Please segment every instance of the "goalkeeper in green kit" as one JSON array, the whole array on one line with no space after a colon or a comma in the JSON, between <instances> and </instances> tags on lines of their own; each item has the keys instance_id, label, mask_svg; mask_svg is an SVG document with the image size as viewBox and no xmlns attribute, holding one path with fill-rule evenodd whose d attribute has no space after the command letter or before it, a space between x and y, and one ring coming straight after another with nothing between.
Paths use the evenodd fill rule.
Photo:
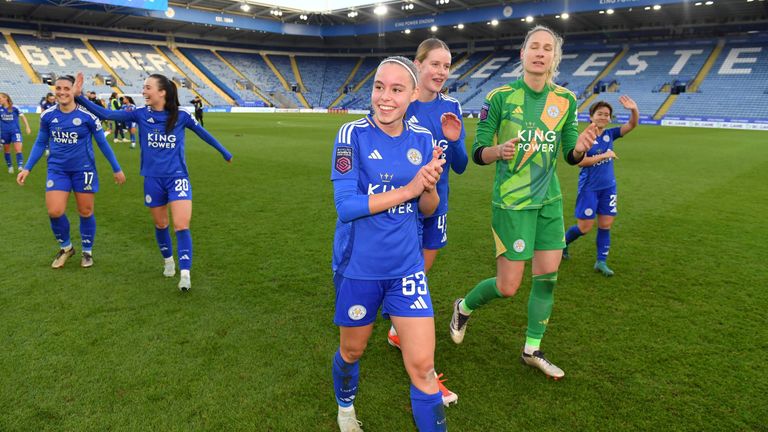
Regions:
<instances>
[{"instance_id":1,"label":"goalkeeper in green kit","mask_svg":"<svg viewBox=\"0 0 768 432\"><path fill-rule=\"evenodd\" d=\"M592 145L598 133L597 127L591 123L580 135L577 128L576 98L572 92L553 83L562 54L562 39L547 27L537 26L528 32L521 49L522 78L489 92L482 109L471 157L477 164L486 165L495 162L496 173L492 199L492 229L496 247L497 277L482 280L462 298L456 300L450 326L451 337L456 344L462 343L471 313L492 300L514 296L521 284L526 261L532 259L533 282L529 299L527 336L521 359L526 364L539 369L554 379L563 378L564 372L545 358L540 349L540 344L552 311L557 274L565 244L561 189L556 173L558 152L572 165L578 164ZM499 144L494 146L494 137Z\"/></svg>"}]
</instances>

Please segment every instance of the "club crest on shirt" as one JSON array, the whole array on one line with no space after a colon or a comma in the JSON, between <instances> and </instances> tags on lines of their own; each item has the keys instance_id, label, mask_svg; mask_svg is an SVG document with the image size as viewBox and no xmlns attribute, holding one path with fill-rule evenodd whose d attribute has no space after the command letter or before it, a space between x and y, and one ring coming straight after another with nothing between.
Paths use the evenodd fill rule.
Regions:
<instances>
[{"instance_id":1,"label":"club crest on shirt","mask_svg":"<svg viewBox=\"0 0 768 432\"><path fill-rule=\"evenodd\" d=\"M610 142L610 137L608 135L604 135L603 137L603 141L607 143Z\"/></svg>"},{"instance_id":2,"label":"club crest on shirt","mask_svg":"<svg viewBox=\"0 0 768 432\"><path fill-rule=\"evenodd\" d=\"M47 187L50 188L54 186L54 181L52 180L48 180L46 184Z\"/></svg>"},{"instance_id":3,"label":"club crest on shirt","mask_svg":"<svg viewBox=\"0 0 768 432\"><path fill-rule=\"evenodd\" d=\"M560 114L560 110L557 106L553 105L550 105L547 109L547 115L552 118L557 118Z\"/></svg>"},{"instance_id":4,"label":"club crest on shirt","mask_svg":"<svg viewBox=\"0 0 768 432\"><path fill-rule=\"evenodd\" d=\"M335 170L341 174L345 174L352 170L352 148L348 147L343 147L339 146L336 150L335 161L334 166Z\"/></svg>"},{"instance_id":5,"label":"club crest on shirt","mask_svg":"<svg viewBox=\"0 0 768 432\"><path fill-rule=\"evenodd\" d=\"M82 120L80 118L77 118L73 119L73 125L76 126L80 126L82 124Z\"/></svg>"},{"instance_id":6,"label":"club crest on shirt","mask_svg":"<svg viewBox=\"0 0 768 432\"><path fill-rule=\"evenodd\" d=\"M526 246L525 240L521 239L517 239L513 244L513 250L518 253L520 253L524 251Z\"/></svg>"},{"instance_id":7,"label":"club crest on shirt","mask_svg":"<svg viewBox=\"0 0 768 432\"><path fill-rule=\"evenodd\" d=\"M148 205L149 204L152 202L152 198L148 193L145 197L145 201Z\"/></svg>"},{"instance_id":8,"label":"club crest on shirt","mask_svg":"<svg viewBox=\"0 0 768 432\"><path fill-rule=\"evenodd\" d=\"M484 103L481 108L479 115L479 120L482 121L486 120L488 115L489 108L489 104L485 103Z\"/></svg>"},{"instance_id":9,"label":"club crest on shirt","mask_svg":"<svg viewBox=\"0 0 768 432\"><path fill-rule=\"evenodd\" d=\"M352 305L348 310L348 314L349 318L355 321L361 320L365 317L367 313L367 309L362 305Z\"/></svg>"},{"instance_id":10,"label":"club crest on shirt","mask_svg":"<svg viewBox=\"0 0 768 432\"><path fill-rule=\"evenodd\" d=\"M415 165L421 165L423 158L422 159L422 154L419 150L412 148L407 151L407 157L410 162Z\"/></svg>"}]
</instances>

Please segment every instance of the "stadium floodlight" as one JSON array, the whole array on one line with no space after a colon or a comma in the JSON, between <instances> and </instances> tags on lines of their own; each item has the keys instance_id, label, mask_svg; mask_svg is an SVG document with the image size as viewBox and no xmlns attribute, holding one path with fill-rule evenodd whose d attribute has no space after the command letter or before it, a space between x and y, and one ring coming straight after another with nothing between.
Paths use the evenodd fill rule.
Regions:
<instances>
[{"instance_id":1,"label":"stadium floodlight","mask_svg":"<svg viewBox=\"0 0 768 432\"><path fill-rule=\"evenodd\" d=\"M661 9L661 5L657 5L659 4L653 6L653 10L659 10Z\"/></svg>"},{"instance_id":2,"label":"stadium floodlight","mask_svg":"<svg viewBox=\"0 0 768 432\"><path fill-rule=\"evenodd\" d=\"M570 19L568 18L570 17L569 13L565 12L561 14L560 18L564 20Z\"/></svg>"},{"instance_id":3,"label":"stadium floodlight","mask_svg":"<svg viewBox=\"0 0 768 432\"><path fill-rule=\"evenodd\" d=\"M300 17L301 20L306 20L304 21L308 20L308 15L304 14L301 14Z\"/></svg>"},{"instance_id":4,"label":"stadium floodlight","mask_svg":"<svg viewBox=\"0 0 768 432\"><path fill-rule=\"evenodd\" d=\"M432 26L431 26L430 30L433 32L437 32L438 28L438 27L434 25Z\"/></svg>"},{"instance_id":5,"label":"stadium floodlight","mask_svg":"<svg viewBox=\"0 0 768 432\"><path fill-rule=\"evenodd\" d=\"M698 6L704 5L703 4L703 2L697 2L693 5ZM749 1L751 0L747 0Z\"/></svg>"},{"instance_id":6,"label":"stadium floodlight","mask_svg":"<svg viewBox=\"0 0 768 432\"><path fill-rule=\"evenodd\" d=\"M409 29L405 29L404 32L406 34L410 34L411 32L411 30Z\"/></svg>"},{"instance_id":7,"label":"stadium floodlight","mask_svg":"<svg viewBox=\"0 0 768 432\"><path fill-rule=\"evenodd\" d=\"M529 23L532 23L534 20L533 16L529 16L531 15L527 16L526 15L525 21Z\"/></svg>"},{"instance_id":8,"label":"stadium floodlight","mask_svg":"<svg viewBox=\"0 0 768 432\"><path fill-rule=\"evenodd\" d=\"M249 4L245 3L243 3L240 7L240 8L243 12L247 12L250 11L251 8Z\"/></svg>"},{"instance_id":9,"label":"stadium floodlight","mask_svg":"<svg viewBox=\"0 0 768 432\"><path fill-rule=\"evenodd\" d=\"M387 5L383 5L379 4L381 5L376 6L373 11L375 15L379 16L383 16L387 14L388 10Z\"/></svg>"},{"instance_id":10,"label":"stadium floodlight","mask_svg":"<svg viewBox=\"0 0 768 432\"><path fill-rule=\"evenodd\" d=\"M457 28L461 30L462 29L464 29L464 25L463 23L459 23L457 26Z\"/></svg>"},{"instance_id":11,"label":"stadium floodlight","mask_svg":"<svg viewBox=\"0 0 768 432\"><path fill-rule=\"evenodd\" d=\"M497 26L499 23L500 22L496 19L494 19L490 21L490 25L493 26Z\"/></svg>"},{"instance_id":12,"label":"stadium floodlight","mask_svg":"<svg viewBox=\"0 0 768 432\"><path fill-rule=\"evenodd\" d=\"M359 13L357 11L353 10L349 12L348 12L347 16L350 18L355 18Z\"/></svg>"},{"instance_id":13,"label":"stadium floodlight","mask_svg":"<svg viewBox=\"0 0 768 432\"><path fill-rule=\"evenodd\" d=\"M603 14L606 12L604 10L600 10L599 13L599 14Z\"/></svg>"},{"instance_id":14,"label":"stadium floodlight","mask_svg":"<svg viewBox=\"0 0 768 432\"><path fill-rule=\"evenodd\" d=\"M714 2L710 0L706 2L705 1L705 5L709 6L713 4Z\"/></svg>"},{"instance_id":15,"label":"stadium floodlight","mask_svg":"<svg viewBox=\"0 0 768 432\"><path fill-rule=\"evenodd\" d=\"M607 8L606 12L609 16L610 15L614 13L614 10L612 9L608 9Z\"/></svg>"},{"instance_id":16,"label":"stadium floodlight","mask_svg":"<svg viewBox=\"0 0 768 432\"><path fill-rule=\"evenodd\" d=\"M651 6L647 6L643 9L646 10L651 10Z\"/></svg>"}]
</instances>

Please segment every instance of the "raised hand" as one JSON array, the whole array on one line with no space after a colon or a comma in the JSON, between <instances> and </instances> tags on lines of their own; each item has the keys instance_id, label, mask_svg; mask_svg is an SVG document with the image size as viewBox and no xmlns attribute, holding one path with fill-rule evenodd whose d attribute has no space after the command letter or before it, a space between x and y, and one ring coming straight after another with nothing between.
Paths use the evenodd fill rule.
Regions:
<instances>
[{"instance_id":1,"label":"raised hand","mask_svg":"<svg viewBox=\"0 0 768 432\"><path fill-rule=\"evenodd\" d=\"M495 146L498 152L497 159L504 160L510 160L514 158L517 145L520 141L520 138L516 137L509 140L502 144Z\"/></svg>"},{"instance_id":2,"label":"raised hand","mask_svg":"<svg viewBox=\"0 0 768 432\"><path fill-rule=\"evenodd\" d=\"M630 110L637 110L638 108L637 104L636 103L633 99L628 96L624 95L620 96L619 101L624 108Z\"/></svg>"},{"instance_id":3,"label":"raised hand","mask_svg":"<svg viewBox=\"0 0 768 432\"><path fill-rule=\"evenodd\" d=\"M447 112L449 113L444 113L441 117L442 132L447 141L456 141L460 138L462 125L461 120L453 113Z\"/></svg>"},{"instance_id":4,"label":"raised hand","mask_svg":"<svg viewBox=\"0 0 768 432\"><path fill-rule=\"evenodd\" d=\"M575 151L581 153L586 153L592 146L594 142L597 137L601 132L599 128L592 122L589 126L586 127L578 137L577 142L575 147Z\"/></svg>"},{"instance_id":5,"label":"raised hand","mask_svg":"<svg viewBox=\"0 0 768 432\"><path fill-rule=\"evenodd\" d=\"M609 150L604 153L606 159L619 159L613 150Z\"/></svg>"},{"instance_id":6,"label":"raised hand","mask_svg":"<svg viewBox=\"0 0 768 432\"><path fill-rule=\"evenodd\" d=\"M82 90L84 82L84 76L82 72L78 72L76 76L75 82L73 88L73 93L75 97L79 96L82 94Z\"/></svg>"}]
</instances>

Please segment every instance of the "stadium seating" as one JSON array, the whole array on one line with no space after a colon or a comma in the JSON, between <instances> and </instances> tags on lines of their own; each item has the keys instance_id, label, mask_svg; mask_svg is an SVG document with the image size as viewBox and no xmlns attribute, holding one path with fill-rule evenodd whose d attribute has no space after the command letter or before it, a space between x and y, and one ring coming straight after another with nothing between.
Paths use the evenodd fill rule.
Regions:
<instances>
[{"instance_id":1,"label":"stadium seating","mask_svg":"<svg viewBox=\"0 0 768 432\"><path fill-rule=\"evenodd\" d=\"M768 48L763 44L745 41L732 41L726 45L708 75L703 81L695 93L682 93L667 114L671 116L752 119L768 119L768 104L766 100L768 89Z\"/></svg>"},{"instance_id":2,"label":"stadium seating","mask_svg":"<svg viewBox=\"0 0 768 432\"><path fill-rule=\"evenodd\" d=\"M297 56L296 59L306 90L304 95L312 107L327 107L340 95L340 88L357 62L358 58L354 57L319 57Z\"/></svg>"},{"instance_id":3,"label":"stadium seating","mask_svg":"<svg viewBox=\"0 0 768 432\"><path fill-rule=\"evenodd\" d=\"M175 66L179 70L185 75L186 79L189 79L196 90L200 95L212 105L217 106L221 106L228 105L225 99L220 96L215 90L209 87L170 49L164 46L157 46ZM184 103L189 101L179 100Z\"/></svg>"},{"instance_id":4,"label":"stadium seating","mask_svg":"<svg viewBox=\"0 0 768 432\"><path fill-rule=\"evenodd\" d=\"M557 82L574 92L582 103L596 90L592 84L621 51L620 58L598 83L600 92L588 101L604 100L612 104L618 114L624 113L617 100L625 93L637 101L643 117L653 116L667 99L674 84L688 85L688 90L679 96L666 114L675 117L705 117L751 119L768 119L768 106L765 102L768 88L768 49L761 42L733 38L723 41L723 49L711 64L711 69L695 89L692 84L717 44L715 40L656 41L625 46L583 43L564 53ZM179 83L184 79L212 105L228 105L217 91L205 84L209 79L241 105L263 105L263 101L250 86L255 84L269 103L281 108L294 108L303 106L296 94L286 89L262 56L256 52L213 51L199 48L180 48L181 53L205 75L204 79L194 72L168 47L145 43L104 41L89 37L88 42L101 54L123 84L119 86L124 93L138 95L146 75L156 72L166 74ZM380 58L366 56L351 78L347 79L360 58L352 56L315 56L297 55L295 59L304 87L303 95L311 107L328 107L342 95L335 108L368 109L373 81L369 75L378 65ZM82 70L86 75L86 90L96 90L103 98L113 91L111 87L98 84L111 74L82 39L63 37L43 39L24 34L12 36L37 74L73 74ZM519 50L479 51L471 54L455 53L456 64L446 84L450 94L460 101L465 112L478 112L488 91L520 77ZM0 86L8 91L19 105L36 105L50 87L44 84L33 84L21 64L14 62L15 52L5 43L5 55L0 56ZM290 53L269 54L268 58L290 86L298 83L291 62ZM180 87L180 101L187 104L194 96L194 92Z\"/></svg>"},{"instance_id":5,"label":"stadium seating","mask_svg":"<svg viewBox=\"0 0 768 432\"><path fill-rule=\"evenodd\" d=\"M368 109L370 106L370 97L373 86L373 78L371 75L361 86L357 91L350 91L337 106L348 109ZM349 82L350 89L353 89L363 81L370 73L376 69L381 59L374 57L367 57Z\"/></svg>"},{"instance_id":6,"label":"stadium seating","mask_svg":"<svg viewBox=\"0 0 768 432\"><path fill-rule=\"evenodd\" d=\"M247 53L219 51L220 54L254 84L268 97L274 105L282 107L298 107L300 104L293 92L288 92L260 55L255 53Z\"/></svg>"},{"instance_id":7,"label":"stadium seating","mask_svg":"<svg viewBox=\"0 0 768 432\"><path fill-rule=\"evenodd\" d=\"M102 97L107 97L114 90L110 87L102 84L98 85L94 84L95 80L102 82L103 78L110 75L88 49L81 40L68 38L40 39L27 35L13 35L14 39L34 70L39 75L50 73L54 75L74 75L82 71L85 76L85 85L87 89L95 91ZM19 91L17 84L13 84L14 93L23 94L24 99L29 98L35 101L31 102L37 104L41 96L50 91L49 86L42 84L30 84L27 76L22 70L22 78L21 87L28 90ZM97 75L102 78L97 80Z\"/></svg>"},{"instance_id":8,"label":"stadium seating","mask_svg":"<svg viewBox=\"0 0 768 432\"><path fill-rule=\"evenodd\" d=\"M653 116L670 94L669 87L677 80L687 83L695 77L714 48L714 43L709 42L704 44L676 43L659 43L634 44L622 59L602 81L606 84L609 90L598 95L595 100L603 100L611 104L617 113L623 112L618 100L621 95L628 95L637 102L641 116Z\"/></svg>"},{"instance_id":9,"label":"stadium seating","mask_svg":"<svg viewBox=\"0 0 768 432\"><path fill-rule=\"evenodd\" d=\"M156 73L165 75L172 79L180 77L178 73L171 64L151 46L139 44L120 43L94 40L90 43L98 50L125 84L121 88L125 94L137 95L141 94L144 80L151 74ZM178 95L181 103L185 104L195 97L189 89L182 87L178 87ZM139 105L144 104L135 97L135 102Z\"/></svg>"}]
</instances>

